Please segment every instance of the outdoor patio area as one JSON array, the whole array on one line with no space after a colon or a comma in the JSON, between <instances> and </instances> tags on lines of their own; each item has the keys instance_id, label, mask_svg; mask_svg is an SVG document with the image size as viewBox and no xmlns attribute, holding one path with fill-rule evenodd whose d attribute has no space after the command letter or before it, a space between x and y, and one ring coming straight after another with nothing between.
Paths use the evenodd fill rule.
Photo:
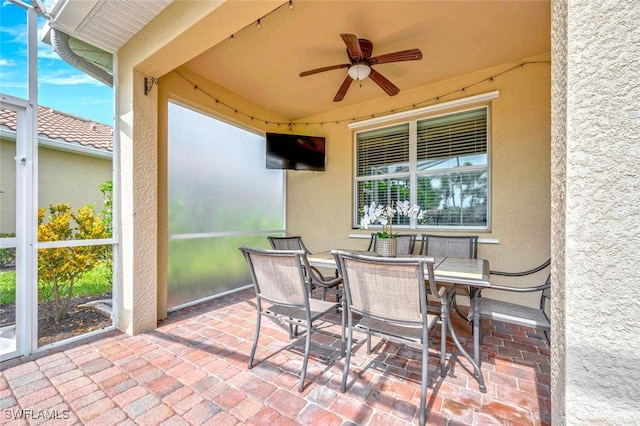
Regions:
<instances>
[{"instance_id":1,"label":"outdoor patio area","mask_svg":"<svg viewBox=\"0 0 640 426\"><path fill-rule=\"evenodd\" d=\"M0 364L0 404L2 424L169 425L228 425L241 424L264 425L390 425L417 424L420 389L420 351L374 339L374 352L367 356L362 334L355 334L357 348L353 354L346 394L339 391L344 363L340 355L340 315L336 314L319 323L319 329L312 337L312 350L303 394L297 392L305 333L290 341L287 327L264 318L254 369L246 368L256 323L254 290L246 290L171 313L155 330L135 336L113 331L87 341L48 352ZM481 355L487 393L480 393L466 360L455 354L453 342L448 342L448 375L442 379L438 374L439 335L435 335L429 371L428 424L525 425L551 424L549 347L542 333L513 326L485 323ZM464 346L471 349L470 325L453 313L453 324Z\"/></svg>"}]
</instances>

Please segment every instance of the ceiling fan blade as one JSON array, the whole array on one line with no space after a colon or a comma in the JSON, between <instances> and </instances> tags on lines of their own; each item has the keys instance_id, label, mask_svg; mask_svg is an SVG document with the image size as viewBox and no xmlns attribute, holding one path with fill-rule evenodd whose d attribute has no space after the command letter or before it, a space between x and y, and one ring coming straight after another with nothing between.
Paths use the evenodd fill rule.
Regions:
<instances>
[{"instance_id":1,"label":"ceiling fan blade","mask_svg":"<svg viewBox=\"0 0 640 426\"><path fill-rule=\"evenodd\" d=\"M352 64L339 64L341 65L336 65L324 67L319 68L302 72L298 75L301 77L332 70L336 69L345 68L349 67Z\"/></svg>"},{"instance_id":2,"label":"ceiling fan blade","mask_svg":"<svg viewBox=\"0 0 640 426\"><path fill-rule=\"evenodd\" d=\"M378 72L372 68L371 73L369 77L385 91L389 96L393 96L399 93L399 88L392 83Z\"/></svg>"},{"instance_id":3,"label":"ceiling fan blade","mask_svg":"<svg viewBox=\"0 0 640 426\"><path fill-rule=\"evenodd\" d=\"M333 100L335 102L337 102L342 101L353 80L350 76L347 75L347 76L340 87Z\"/></svg>"},{"instance_id":4,"label":"ceiling fan blade","mask_svg":"<svg viewBox=\"0 0 640 426\"><path fill-rule=\"evenodd\" d=\"M407 61L414 60L418 60L422 59L422 52L418 49L407 49L409 50L400 51L392 53L382 55L369 59L368 61L370 65L380 64L392 62Z\"/></svg>"},{"instance_id":5,"label":"ceiling fan blade","mask_svg":"<svg viewBox=\"0 0 640 426\"><path fill-rule=\"evenodd\" d=\"M354 61L358 61L363 59L363 54L357 36L353 34L340 34L340 35L346 46L350 57Z\"/></svg>"}]
</instances>

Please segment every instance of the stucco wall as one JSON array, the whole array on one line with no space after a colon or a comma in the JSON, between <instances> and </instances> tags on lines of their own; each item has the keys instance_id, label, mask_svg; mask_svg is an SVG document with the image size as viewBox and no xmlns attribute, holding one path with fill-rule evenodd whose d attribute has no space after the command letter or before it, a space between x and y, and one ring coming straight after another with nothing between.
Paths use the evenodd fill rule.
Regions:
<instances>
[{"instance_id":1,"label":"stucco wall","mask_svg":"<svg viewBox=\"0 0 640 426\"><path fill-rule=\"evenodd\" d=\"M444 98L442 102L497 90L501 95L491 102L492 115L491 162L492 229L487 232L476 232L482 239L497 240L497 244L480 244L479 255L490 260L492 268L504 270L525 270L541 263L550 256L550 71L549 54L527 59L528 64L520 67L518 63L506 64L458 78L354 107L338 109L329 113L300 120L293 127L294 132L322 135L327 138L326 172L287 172L287 228L290 235L302 235L310 250L317 251L335 248L367 248L367 239L348 238L351 233L370 233L352 228L353 178L353 132L347 125L351 118L398 108L462 88L500 74L494 79ZM166 123L165 104L168 97L254 131L288 131L273 125L268 126L234 112L221 104L231 105L247 114L263 117L276 122L287 121L249 103L238 94L234 94L183 69L164 75L160 82L161 123ZM534 295L519 296L521 303L533 304L540 303ZM217 103L206 93L213 93L224 102ZM330 122L323 125L310 125L306 122ZM198 91L184 77L198 86Z\"/></svg>"},{"instance_id":2,"label":"stucco wall","mask_svg":"<svg viewBox=\"0 0 640 426\"><path fill-rule=\"evenodd\" d=\"M492 229L487 232L472 231L483 239L497 240L499 244L480 244L479 256L489 259L494 270L525 270L544 262L550 256L550 66L548 54L527 60L537 62L520 67L515 64L507 64L408 92L352 108L337 110L321 116L309 117L300 121L326 121L330 123L320 126L301 126L301 131L327 136L327 169L325 173L287 172L287 228L290 233L304 236L311 251L317 251L340 247L366 247L369 241L347 237L351 233L371 233L352 228L353 178L353 133L346 125L330 124L331 121L376 113L402 107L465 87L511 68L516 68L494 79L448 97L441 98L442 102L497 90L500 96L491 102L491 165Z\"/></svg>"},{"instance_id":3,"label":"stucco wall","mask_svg":"<svg viewBox=\"0 0 640 426\"><path fill-rule=\"evenodd\" d=\"M637 323L640 312L640 300L633 294L638 285L640 228L637 223L640 212L640 183L638 168L640 157L640 122L638 111L640 103L640 6L637 2L575 0L553 6L554 49L559 62L554 74L554 111L558 115L554 124L554 152L565 155L563 164L554 164L554 180L565 181L564 187L554 188L554 205L564 203L554 214L554 257L563 261L557 284L563 287L561 292L555 291L554 312L562 312L554 321L554 336L552 352L559 352L552 364L554 380L554 422L570 424L637 424L640 413L640 341Z\"/></svg>"}]
</instances>

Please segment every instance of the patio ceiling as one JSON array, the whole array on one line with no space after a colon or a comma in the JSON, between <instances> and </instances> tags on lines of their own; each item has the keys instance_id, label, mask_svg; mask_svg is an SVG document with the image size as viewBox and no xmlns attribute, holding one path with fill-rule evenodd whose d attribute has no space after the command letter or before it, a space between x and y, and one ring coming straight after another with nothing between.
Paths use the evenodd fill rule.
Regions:
<instances>
[{"instance_id":1,"label":"patio ceiling","mask_svg":"<svg viewBox=\"0 0 640 426\"><path fill-rule=\"evenodd\" d=\"M294 120L388 96L370 79L352 84L343 101L335 104L332 99L348 73L344 68L300 78L299 73L306 70L348 62L344 44L340 37L340 33L352 33L373 42L373 56L418 47L423 53L423 60L375 65L375 68L404 92L426 85L501 64L515 62L550 51L550 4L548 0L524 1L334 1L294 0L291 12L286 4L261 19L261 29L252 23L234 34L234 43L227 39L185 63L186 68L242 96L249 101ZM172 1L136 2L136 7L123 8L124 2L73 0L64 0L66 7L60 9L55 18L70 35L103 48L117 50L150 20ZM94 27L106 25L119 31L97 35ZM155 7L139 8L151 3L155 3ZM68 14L74 13L73 22Z\"/></svg>"}]
</instances>

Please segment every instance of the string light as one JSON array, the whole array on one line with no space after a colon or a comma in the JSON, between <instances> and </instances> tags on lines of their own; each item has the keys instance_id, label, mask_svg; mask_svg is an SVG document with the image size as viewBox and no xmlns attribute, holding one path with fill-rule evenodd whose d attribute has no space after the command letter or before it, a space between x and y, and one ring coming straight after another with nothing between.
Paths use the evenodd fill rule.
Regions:
<instances>
[{"instance_id":1,"label":"string light","mask_svg":"<svg viewBox=\"0 0 640 426\"><path fill-rule=\"evenodd\" d=\"M287 5L289 9L291 12L294 8L293 4L293 0L288 0L288 2L282 4L265 15L260 18L256 21L255 20L255 25L257 29L261 29L262 27L262 20L269 15L274 12L281 8L282 6ZM235 41L235 38L233 34L230 37L230 41L233 42ZM240 31L241 31L247 28L250 24L241 29ZM211 49L208 50L211 51Z\"/></svg>"},{"instance_id":2,"label":"string light","mask_svg":"<svg viewBox=\"0 0 640 426\"><path fill-rule=\"evenodd\" d=\"M465 93L466 89L485 83L493 83L497 77L498 77L530 64L550 64L550 61L532 61L530 62L525 62L511 68L505 70L495 75L485 78L467 86L425 100L405 107L398 108L376 113L369 115L328 121L299 123L287 122L288 123L264 120L243 112L227 104L211 95L191 81L177 70L173 71L194 87L194 90L199 90L207 96L214 100L216 104L222 105L235 113L246 117L251 120L258 119L256 120L264 121L265 125L274 125L278 126L283 125L288 127L292 132L293 126L312 125L321 125L333 123L338 126L341 122L355 122L359 120L381 116L403 110L417 109L433 102L437 103L443 98L450 96L457 93Z\"/></svg>"}]
</instances>

